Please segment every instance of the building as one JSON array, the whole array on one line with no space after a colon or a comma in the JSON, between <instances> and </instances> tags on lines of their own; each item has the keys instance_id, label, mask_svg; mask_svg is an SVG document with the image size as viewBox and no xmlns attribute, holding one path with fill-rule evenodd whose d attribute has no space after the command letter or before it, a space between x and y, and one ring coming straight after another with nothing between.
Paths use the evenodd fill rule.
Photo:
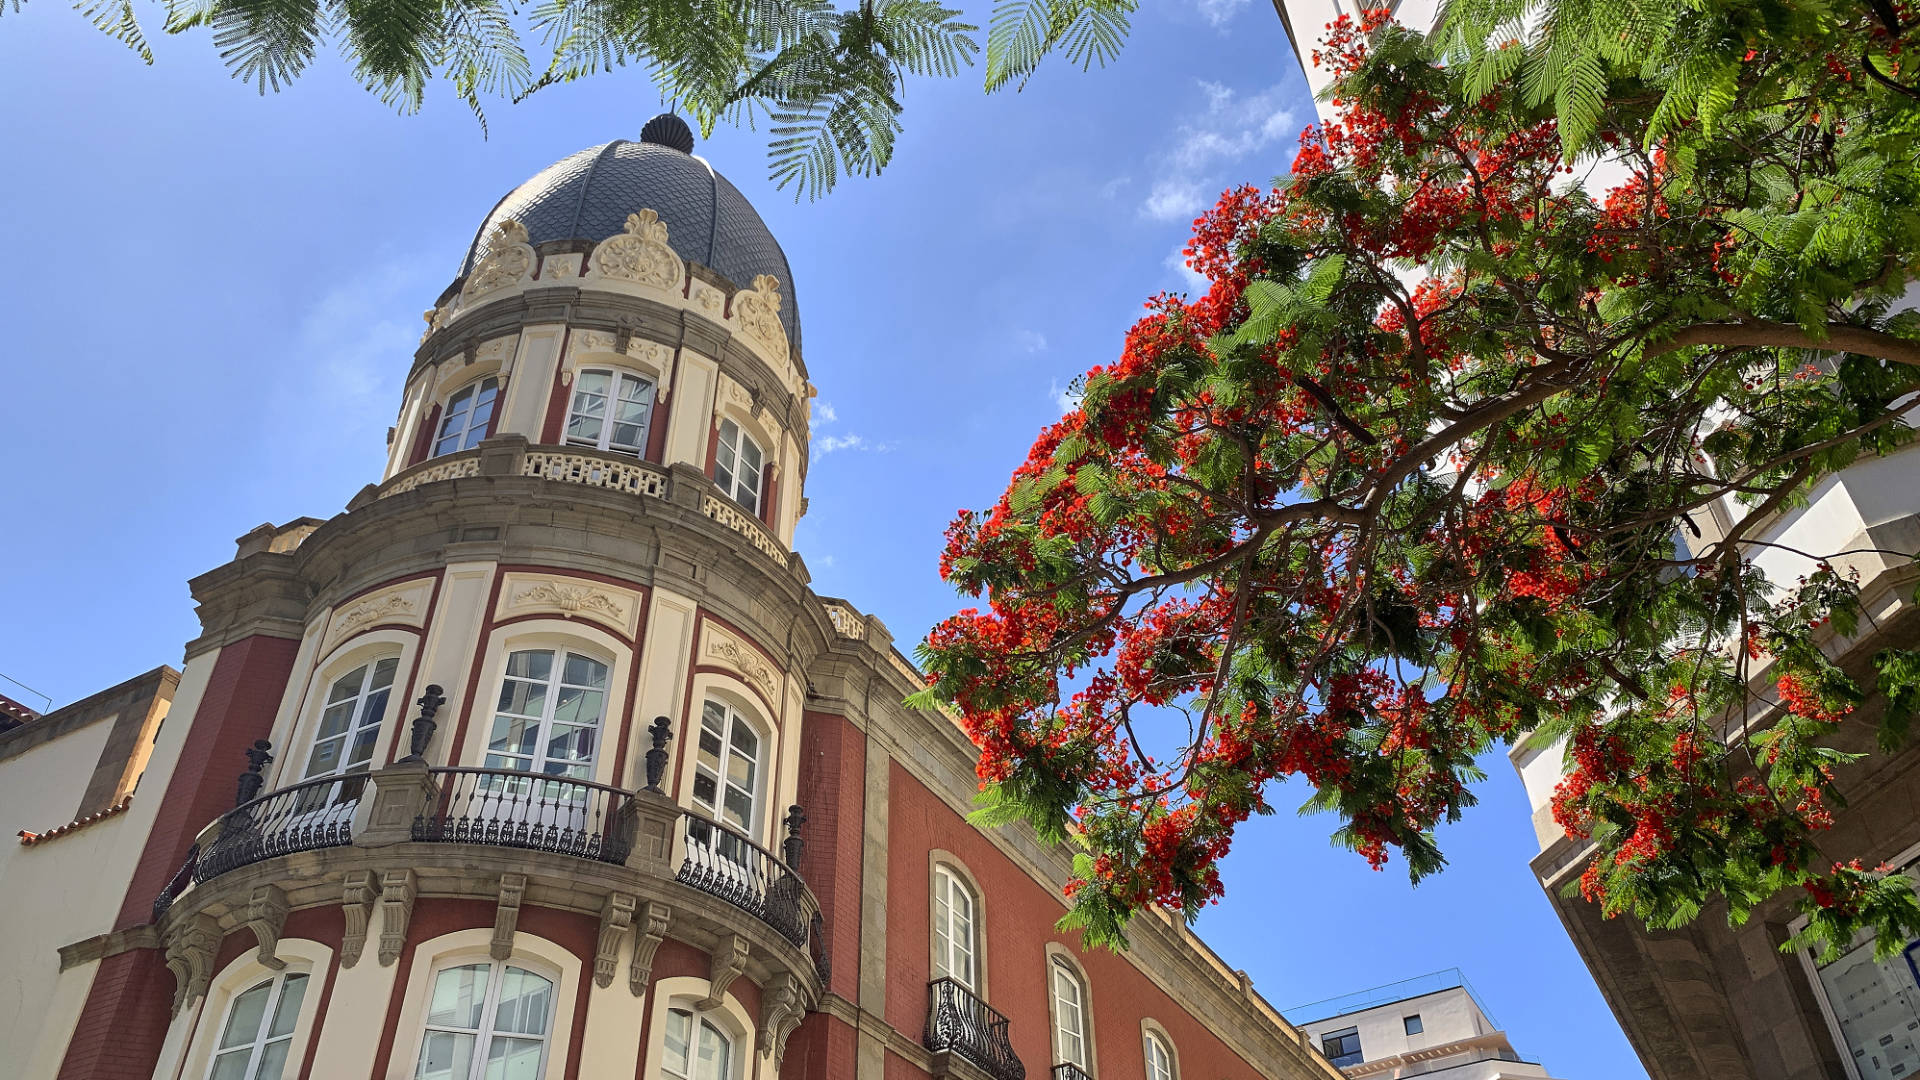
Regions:
<instances>
[{"instance_id":1,"label":"building","mask_svg":"<svg viewBox=\"0 0 1920 1080\"><path fill-rule=\"evenodd\" d=\"M1522 1060L1457 968L1287 1010L1288 1019L1298 1025L1349 1079L1433 1076L1438 1080L1547 1080L1548 1072L1539 1064Z\"/></svg>"},{"instance_id":2,"label":"building","mask_svg":"<svg viewBox=\"0 0 1920 1080\"><path fill-rule=\"evenodd\" d=\"M24 1080L644 1077L648 1080L909 1080L913 1077L1198 1080L1334 1080L1339 1074L1234 971L1172 919L1142 916L1129 953L1087 952L1055 929L1070 859L1021 829L980 832L964 821L976 788L973 748L950 717L900 704L921 682L878 619L814 592L790 538L804 508L810 397L795 290L783 251L744 197L698 156L685 123L662 116L641 137L580 151L512 190L485 217L455 281L435 303L405 384L386 469L339 514L248 531L231 561L191 581L201 626L184 661L0 735L0 822L24 832L0 859L0 1050Z\"/></svg>"},{"instance_id":3,"label":"building","mask_svg":"<svg viewBox=\"0 0 1920 1080\"><path fill-rule=\"evenodd\" d=\"M1562 744L1530 737L1512 747L1509 757L1526 787L1540 851L1530 865L1650 1075L1657 1080L1890 1080L1920 1071L1920 941L1886 963L1875 963L1870 942L1860 941L1830 965L1778 949L1804 925L1789 896L1776 896L1735 929L1716 904L1680 931L1649 931L1628 918L1604 920L1595 906L1567 893L1590 859L1591 844L1567 837L1552 819L1550 798L1565 769ZM1838 571L1857 574L1865 616L1854 638L1828 632L1827 653L1865 687L1873 684L1871 658L1884 647L1912 648L1920 639L1919 564L1899 554L1920 552L1920 445L1884 457L1865 459L1819 482L1803 507L1781 511L1754 529L1747 558L1776 582L1791 582L1816 564L1806 553L1848 553L1828 559ZM1822 836L1822 850L1834 859L1920 871L1920 747L1913 742L1891 757L1876 750L1873 732L1886 702L1875 695L1857 709L1836 740L1839 749L1869 758L1841 773L1834 828ZM1276 0L1276 6L1316 94L1329 80L1309 60L1321 28L1338 15L1358 13L1350 0ZM1703 545L1725 535L1747 510L1725 497L1695 515ZM1753 715L1729 718L1727 731L1769 717L1779 698L1765 669L1754 677L1754 698L1767 704ZM1432 0L1409 0L1394 7L1396 18L1408 26L1431 27L1438 7ZM1603 160L1587 182L1602 188L1625 171Z\"/></svg>"}]
</instances>

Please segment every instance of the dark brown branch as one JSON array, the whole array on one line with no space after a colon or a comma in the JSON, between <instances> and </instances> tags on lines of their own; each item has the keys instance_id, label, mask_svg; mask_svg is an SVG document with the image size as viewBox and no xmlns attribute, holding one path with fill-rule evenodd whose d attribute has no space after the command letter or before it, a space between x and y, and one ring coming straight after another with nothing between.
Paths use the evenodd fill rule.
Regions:
<instances>
[{"instance_id":1,"label":"dark brown branch","mask_svg":"<svg viewBox=\"0 0 1920 1080\"><path fill-rule=\"evenodd\" d=\"M1669 338L1648 348L1645 355L1651 358L1696 345L1711 345L1741 347L1783 347L1825 352L1847 352L1920 367L1920 343L1852 324L1830 323L1825 326L1825 339L1816 339L1799 326L1762 320L1742 322L1698 324L1682 328Z\"/></svg>"}]
</instances>

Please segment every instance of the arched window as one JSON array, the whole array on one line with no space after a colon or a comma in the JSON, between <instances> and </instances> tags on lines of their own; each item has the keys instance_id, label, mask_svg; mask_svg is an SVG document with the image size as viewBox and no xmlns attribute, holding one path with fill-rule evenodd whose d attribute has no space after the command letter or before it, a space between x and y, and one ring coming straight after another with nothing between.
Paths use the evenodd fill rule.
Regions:
<instances>
[{"instance_id":1,"label":"arched window","mask_svg":"<svg viewBox=\"0 0 1920 1080\"><path fill-rule=\"evenodd\" d=\"M726 1032L708 1020L685 1010L676 1008L668 1010L661 1080L732 1080L733 1042Z\"/></svg>"},{"instance_id":2,"label":"arched window","mask_svg":"<svg viewBox=\"0 0 1920 1080\"><path fill-rule=\"evenodd\" d=\"M954 870L944 865L936 865L933 876L934 978L950 977L974 993L979 994L977 957L976 898L971 889Z\"/></svg>"},{"instance_id":3,"label":"arched window","mask_svg":"<svg viewBox=\"0 0 1920 1080\"><path fill-rule=\"evenodd\" d=\"M485 762L486 768L515 770L590 781L607 692L608 666L592 657L568 650L535 649L510 652L503 675Z\"/></svg>"},{"instance_id":4,"label":"arched window","mask_svg":"<svg viewBox=\"0 0 1920 1080\"><path fill-rule=\"evenodd\" d=\"M439 456L472 448L485 438L493 415L499 388L498 378L488 377L464 388L450 398L436 437L432 456Z\"/></svg>"},{"instance_id":5,"label":"arched window","mask_svg":"<svg viewBox=\"0 0 1920 1080\"><path fill-rule=\"evenodd\" d=\"M301 780L367 770L375 753L399 660L395 655L364 663L336 679L330 685Z\"/></svg>"},{"instance_id":6,"label":"arched window","mask_svg":"<svg viewBox=\"0 0 1920 1080\"><path fill-rule=\"evenodd\" d=\"M731 419L723 419L719 425L716 449L714 478L721 491L752 514L759 514L762 484L763 453L759 445Z\"/></svg>"},{"instance_id":7,"label":"arched window","mask_svg":"<svg viewBox=\"0 0 1920 1080\"><path fill-rule=\"evenodd\" d=\"M693 783L693 798L697 806L710 816L751 836L757 835L757 809L759 804L763 739L740 710L720 700L706 699L702 712Z\"/></svg>"},{"instance_id":8,"label":"arched window","mask_svg":"<svg viewBox=\"0 0 1920 1080\"><path fill-rule=\"evenodd\" d=\"M1144 1042L1146 1069L1146 1080L1176 1080L1177 1074L1172 1050L1170 1045L1158 1032L1150 1030L1144 1034Z\"/></svg>"},{"instance_id":9,"label":"arched window","mask_svg":"<svg viewBox=\"0 0 1920 1080\"><path fill-rule=\"evenodd\" d=\"M1054 1016L1056 1064L1071 1064L1083 1070L1089 1067L1086 1008L1087 1004L1087 990L1080 976L1064 958L1056 955L1049 962Z\"/></svg>"},{"instance_id":10,"label":"arched window","mask_svg":"<svg viewBox=\"0 0 1920 1080\"><path fill-rule=\"evenodd\" d=\"M517 1080L541 1077L554 1007L554 985L551 980L508 962L490 961L447 967L434 974L415 1080Z\"/></svg>"},{"instance_id":11,"label":"arched window","mask_svg":"<svg viewBox=\"0 0 1920 1080\"><path fill-rule=\"evenodd\" d=\"M208 1074L209 1080L281 1080L309 976L305 973L283 972L235 995L230 1002Z\"/></svg>"},{"instance_id":12,"label":"arched window","mask_svg":"<svg viewBox=\"0 0 1920 1080\"><path fill-rule=\"evenodd\" d=\"M641 455L645 452L655 394L654 382L631 373L609 369L586 369L575 375L564 439L569 444Z\"/></svg>"}]
</instances>

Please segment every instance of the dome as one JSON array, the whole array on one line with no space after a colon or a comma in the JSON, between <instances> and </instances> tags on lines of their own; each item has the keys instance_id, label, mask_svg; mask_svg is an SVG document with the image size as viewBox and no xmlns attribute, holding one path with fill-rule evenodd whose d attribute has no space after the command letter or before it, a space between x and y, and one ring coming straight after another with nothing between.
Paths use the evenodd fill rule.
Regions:
<instances>
[{"instance_id":1,"label":"dome","mask_svg":"<svg viewBox=\"0 0 1920 1080\"><path fill-rule=\"evenodd\" d=\"M648 122L639 142L618 140L577 152L553 164L505 195L481 224L459 273L464 276L486 256L496 223L511 218L526 228L531 245L574 239L597 243L622 231L629 214L651 207L668 227L670 245L682 258L708 267L744 289L759 273L778 278L782 321L795 352L801 345L800 323L791 271L781 248L747 198L703 159L691 154L692 134L683 121L669 115Z\"/></svg>"}]
</instances>

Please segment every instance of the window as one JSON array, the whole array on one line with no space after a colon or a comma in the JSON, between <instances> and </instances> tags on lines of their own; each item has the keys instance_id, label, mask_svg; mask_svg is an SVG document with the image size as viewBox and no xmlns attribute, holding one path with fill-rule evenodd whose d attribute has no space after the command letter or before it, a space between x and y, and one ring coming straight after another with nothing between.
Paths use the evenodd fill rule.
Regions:
<instances>
[{"instance_id":1,"label":"window","mask_svg":"<svg viewBox=\"0 0 1920 1080\"><path fill-rule=\"evenodd\" d=\"M1172 1052L1166 1041L1157 1032L1149 1031L1145 1037L1146 1080L1175 1080L1176 1076Z\"/></svg>"},{"instance_id":2,"label":"window","mask_svg":"<svg viewBox=\"0 0 1920 1080\"><path fill-rule=\"evenodd\" d=\"M641 455L645 452L655 391L654 382L628 372L588 369L575 375L564 440L569 444Z\"/></svg>"},{"instance_id":3,"label":"window","mask_svg":"<svg viewBox=\"0 0 1920 1080\"><path fill-rule=\"evenodd\" d=\"M942 865L934 868L933 890L934 974L936 978L950 977L975 993L979 992L976 959L976 902L972 891L952 868Z\"/></svg>"},{"instance_id":4,"label":"window","mask_svg":"<svg viewBox=\"0 0 1920 1080\"><path fill-rule=\"evenodd\" d=\"M302 973L285 972L247 988L232 999L212 1061L208 1080L281 1080L309 975Z\"/></svg>"},{"instance_id":5,"label":"window","mask_svg":"<svg viewBox=\"0 0 1920 1080\"><path fill-rule=\"evenodd\" d=\"M436 438L432 457L473 448L485 437L493 416L499 386L497 378L489 377L461 390L450 398Z\"/></svg>"},{"instance_id":6,"label":"window","mask_svg":"<svg viewBox=\"0 0 1920 1080\"><path fill-rule=\"evenodd\" d=\"M1322 1036L1322 1052L1333 1065L1341 1067L1358 1064L1363 1060L1357 1028L1350 1027L1342 1030L1329 1033Z\"/></svg>"},{"instance_id":7,"label":"window","mask_svg":"<svg viewBox=\"0 0 1920 1080\"><path fill-rule=\"evenodd\" d=\"M662 1069L662 1080L730 1080L733 1051L732 1041L726 1033L709 1021L683 1009L671 1009L668 1013Z\"/></svg>"},{"instance_id":8,"label":"window","mask_svg":"<svg viewBox=\"0 0 1920 1080\"><path fill-rule=\"evenodd\" d=\"M752 836L756 830L756 810L762 739L739 709L710 698L704 703L695 766L693 797L696 804L710 816Z\"/></svg>"},{"instance_id":9,"label":"window","mask_svg":"<svg viewBox=\"0 0 1920 1080\"><path fill-rule=\"evenodd\" d=\"M330 687L302 778L307 779L368 770L375 751L398 664L398 657L387 657L360 666L336 679Z\"/></svg>"},{"instance_id":10,"label":"window","mask_svg":"<svg viewBox=\"0 0 1920 1080\"><path fill-rule=\"evenodd\" d=\"M1417 1013L1403 1017L1404 1032L1408 1035L1422 1034L1424 1030L1421 1018Z\"/></svg>"},{"instance_id":11,"label":"window","mask_svg":"<svg viewBox=\"0 0 1920 1080\"><path fill-rule=\"evenodd\" d=\"M486 768L515 770L583 780L591 780L600 724L604 715L608 667L600 661L575 652L556 650L523 650L508 655L485 762Z\"/></svg>"},{"instance_id":12,"label":"window","mask_svg":"<svg viewBox=\"0 0 1920 1080\"><path fill-rule=\"evenodd\" d=\"M467 964L438 971L434 978L415 1080L534 1080L541 1076L554 1003L554 984L548 979L516 966L496 961Z\"/></svg>"},{"instance_id":13,"label":"window","mask_svg":"<svg viewBox=\"0 0 1920 1080\"><path fill-rule=\"evenodd\" d=\"M1074 1064L1084 1069L1088 1067L1086 1020L1086 990L1080 977L1062 957L1054 956L1050 962L1054 1012L1056 1064Z\"/></svg>"},{"instance_id":14,"label":"window","mask_svg":"<svg viewBox=\"0 0 1920 1080\"><path fill-rule=\"evenodd\" d=\"M761 448L732 419L723 419L719 424L714 476L715 481L723 492L751 513L759 514L763 458Z\"/></svg>"}]
</instances>

